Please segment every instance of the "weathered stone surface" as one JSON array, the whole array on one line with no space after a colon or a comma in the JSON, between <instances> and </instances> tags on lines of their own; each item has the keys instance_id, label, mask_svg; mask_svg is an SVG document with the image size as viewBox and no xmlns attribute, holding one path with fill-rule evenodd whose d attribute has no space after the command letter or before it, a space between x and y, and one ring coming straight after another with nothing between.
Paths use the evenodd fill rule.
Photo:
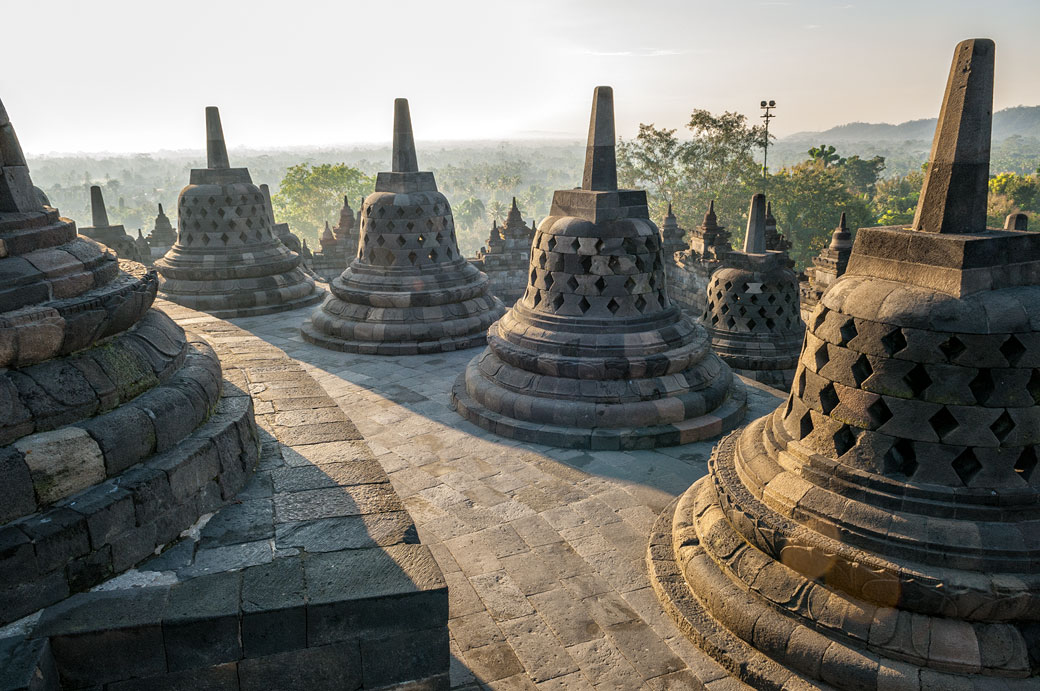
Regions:
<instances>
[{"instance_id":1,"label":"weathered stone surface","mask_svg":"<svg viewBox=\"0 0 1040 691\"><path fill-rule=\"evenodd\" d=\"M262 193L253 183L246 168L230 168L218 110L209 106L206 110L208 159L207 168L192 170L190 184L182 190L178 203L178 232L176 244L155 264L162 279L160 289L166 299L222 317L268 314L313 304L323 296L300 267L300 257L284 246L272 226L273 218Z\"/></svg>"},{"instance_id":2,"label":"weathered stone surface","mask_svg":"<svg viewBox=\"0 0 1040 691\"><path fill-rule=\"evenodd\" d=\"M716 435L734 426L743 416L745 391L726 366L708 350L705 332L668 300L659 231L649 219L644 191L617 190L613 148L613 95L609 87L596 88L582 190L557 190L549 217L543 221L533 241L526 295L489 331L489 348L472 360L453 388L453 407L467 419L497 434L555 446L614 449L674 445Z\"/></svg>"},{"instance_id":3,"label":"weathered stone surface","mask_svg":"<svg viewBox=\"0 0 1040 691\"><path fill-rule=\"evenodd\" d=\"M1040 613L1040 542L1030 538L1040 526L1036 449L1040 439L1040 398L1024 392L1036 375L1039 287L1015 283L1020 277L970 286L963 275L987 266L996 271L1001 253L1020 242L1020 263L1037 262L1030 249L1040 236L1023 231L989 231L977 226L976 210L985 207L986 186L973 184L979 170L988 170L988 137L991 100L992 42L978 40L961 43L956 52L948 90L933 147L938 177L925 184L976 198L948 198L934 189L922 207L945 216L938 224L911 229L860 229L846 271L820 299L811 316L791 393L785 405L720 443L709 463L709 473L662 513L652 532L647 559L655 590L682 631L741 680L755 688L918 689L1029 689L1037 686L1035 621ZM875 269L884 264L856 259L865 255L914 268L899 279Z\"/></svg>"},{"instance_id":4,"label":"weathered stone surface","mask_svg":"<svg viewBox=\"0 0 1040 691\"><path fill-rule=\"evenodd\" d=\"M301 329L305 340L330 349L351 352L401 355L438 352L472 347L485 342L487 328L502 314L504 308L499 300L489 293L488 279L459 254L450 204L437 189L432 172L418 172L408 104L404 98L395 100L393 171L378 174L375 192L363 202L358 255L329 288L332 294Z\"/></svg>"},{"instance_id":5,"label":"weathered stone surface","mask_svg":"<svg viewBox=\"0 0 1040 691\"><path fill-rule=\"evenodd\" d=\"M713 350L735 371L781 389L788 389L792 381L804 330L799 308L798 278L791 269L785 252L767 249L766 226L766 202L764 194L755 194L751 203L744 250L723 252L719 268L712 274L706 289L706 300L703 321L711 337Z\"/></svg>"}]
</instances>

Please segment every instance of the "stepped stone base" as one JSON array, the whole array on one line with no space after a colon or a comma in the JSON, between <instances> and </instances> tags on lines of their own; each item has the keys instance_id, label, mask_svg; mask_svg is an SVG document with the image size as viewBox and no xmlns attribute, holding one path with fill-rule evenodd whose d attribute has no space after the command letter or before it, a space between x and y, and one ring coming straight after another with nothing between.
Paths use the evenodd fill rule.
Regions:
<instances>
[{"instance_id":1,"label":"stepped stone base","mask_svg":"<svg viewBox=\"0 0 1040 691\"><path fill-rule=\"evenodd\" d=\"M746 388L740 380L734 377L725 401L709 414L687 419L680 422L650 426L622 428L580 428L535 423L510 417L491 411L472 398L467 391L466 384L467 373L460 374L452 389L452 408L467 420L495 434L523 441L567 448L611 450L647 449L685 444L717 436L734 428L743 420L746 410ZM474 369L479 366L471 362L467 369ZM475 378L481 375L474 373Z\"/></svg>"},{"instance_id":2,"label":"stepped stone base","mask_svg":"<svg viewBox=\"0 0 1040 691\"><path fill-rule=\"evenodd\" d=\"M300 296L288 294L299 292L295 285L285 289L286 294L282 295L283 289L269 290L251 294L228 296L228 308L213 308L211 295L199 301L206 304L196 304L196 300L189 294L179 293L175 296L160 293L161 297L171 299L175 298L178 303L189 308L203 310L217 318L226 319L274 314L314 305L325 297L324 292L314 286L310 293Z\"/></svg>"},{"instance_id":3,"label":"stepped stone base","mask_svg":"<svg viewBox=\"0 0 1040 691\"><path fill-rule=\"evenodd\" d=\"M302 367L279 350L227 322L174 305L161 304L163 310L209 340L221 358L229 387L244 393L238 399L255 407L261 443L257 471L229 505L187 531L179 542L96 591L78 594L44 611L38 621L29 619L0 631L0 690L104 688L108 691L201 689L338 691L342 689L449 689L448 587L428 547L419 543L414 523L356 427Z\"/></svg>"},{"instance_id":4,"label":"stepped stone base","mask_svg":"<svg viewBox=\"0 0 1040 691\"><path fill-rule=\"evenodd\" d=\"M484 346L487 342L486 330L466 335L454 337L446 337L435 340L421 341L391 341L351 340L334 337L314 327L313 322L309 319L301 326L301 334L307 342L335 351L364 354L393 355L408 355L440 353Z\"/></svg>"}]
</instances>

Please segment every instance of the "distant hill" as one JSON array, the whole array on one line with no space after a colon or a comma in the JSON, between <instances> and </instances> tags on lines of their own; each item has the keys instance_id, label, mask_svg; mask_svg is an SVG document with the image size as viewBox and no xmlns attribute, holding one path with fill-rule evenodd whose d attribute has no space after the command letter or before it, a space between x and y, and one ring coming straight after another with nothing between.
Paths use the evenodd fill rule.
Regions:
<instances>
[{"instance_id":1,"label":"distant hill","mask_svg":"<svg viewBox=\"0 0 1040 691\"><path fill-rule=\"evenodd\" d=\"M799 132L780 139L779 141L791 143L824 143L833 145L855 142L932 140L937 120L932 118L909 121L896 125L884 123L851 123L834 127L822 132ZM1040 138L1040 106L1018 106L1001 110L994 114L992 137L994 141L1000 141L1012 136L1033 137Z\"/></svg>"}]
</instances>

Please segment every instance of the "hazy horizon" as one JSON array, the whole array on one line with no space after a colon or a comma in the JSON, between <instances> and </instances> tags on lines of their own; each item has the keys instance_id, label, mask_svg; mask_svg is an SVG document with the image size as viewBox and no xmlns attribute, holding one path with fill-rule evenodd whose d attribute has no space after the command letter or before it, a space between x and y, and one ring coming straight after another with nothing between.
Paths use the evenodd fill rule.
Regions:
<instances>
[{"instance_id":1,"label":"hazy horizon","mask_svg":"<svg viewBox=\"0 0 1040 691\"><path fill-rule=\"evenodd\" d=\"M204 148L203 108L218 105L231 151L383 146L390 142L393 97L409 97L417 140L430 144L536 140L579 141L585 134L592 88L601 83L615 87L618 135L632 137L641 122L681 130L693 108L738 111L757 119L761 98L779 103L771 129L778 137L853 122L901 123L937 115L954 46L962 38L992 37L998 46L994 110L1036 102L1040 84L1033 69L1034 30L1040 23L1040 4L1031 0L993 0L984 13L968 0L903 2L886 0L744 0L716 6L672 0L641 3L535 0L506 7L468 0L435 3L397 0L392 15L385 4L299 1L290 5L262 0L247 6L189 0L173 4L102 0L88 4L65 0L3 6L11 27L26 28L5 33L5 54L23 56L20 70L8 69L0 79L0 94L28 156L86 153L191 152Z\"/></svg>"}]
</instances>

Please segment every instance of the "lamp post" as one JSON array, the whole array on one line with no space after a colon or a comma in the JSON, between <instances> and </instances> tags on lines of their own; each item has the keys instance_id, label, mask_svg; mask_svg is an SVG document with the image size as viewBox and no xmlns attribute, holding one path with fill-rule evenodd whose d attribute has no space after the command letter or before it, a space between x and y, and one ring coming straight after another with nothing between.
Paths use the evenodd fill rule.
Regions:
<instances>
[{"instance_id":1,"label":"lamp post","mask_svg":"<svg viewBox=\"0 0 1040 691\"><path fill-rule=\"evenodd\" d=\"M765 126L765 135L763 141L763 164L762 168L763 184L763 194L766 190L768 150L769 142L769 121L776 116L771 113L771 110L775 108L776 104L774 100L762 100L759 105L764 112L760 117L764 120Z\"/></svg>"}]
</instances>

